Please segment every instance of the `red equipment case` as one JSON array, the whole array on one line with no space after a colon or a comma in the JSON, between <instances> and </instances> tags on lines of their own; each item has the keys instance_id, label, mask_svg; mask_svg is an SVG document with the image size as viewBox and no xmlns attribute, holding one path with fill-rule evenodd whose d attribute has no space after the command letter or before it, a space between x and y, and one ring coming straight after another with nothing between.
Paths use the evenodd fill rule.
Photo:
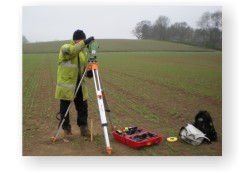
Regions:
<instances>
[{"instance_id":1,"label":"red equipment case","mask_svg":"<svg viewBox=\"0 0 240 173\"><path fill-rule=\"evenodd\" d=\"M162 140L163 136L163 135L150 132L149 131L142 128L133 127L129 127L129 130L127 131L123 130L126 128L121 128L120 130L116 130L112 131L112 135L114 136L115 140L119 141L119 142L127 145L135 149L138 149L145 146L153 145L158 143ZM135 130L130 130L133 129Z\"/></svg>"}]
</instances>

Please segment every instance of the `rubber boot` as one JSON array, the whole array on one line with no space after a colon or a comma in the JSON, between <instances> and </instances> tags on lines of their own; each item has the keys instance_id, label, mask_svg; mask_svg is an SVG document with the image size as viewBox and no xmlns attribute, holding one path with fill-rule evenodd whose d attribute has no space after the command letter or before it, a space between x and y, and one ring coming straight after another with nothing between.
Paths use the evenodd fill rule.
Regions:
<instances>
[{"instance_id":1,"label":"rubber boot","mask_svg":"<svg viewBox=\"0 0 240 173\"><path fill-rule=\"evenodd\" d=\"M80 126L80 128L81 136L90 137L91 137L91 135L90 130L89 130L87 125L82 125L84 126Z\"/></svg>"},{"instance_id":2,"label":"rubber boot","mask_svg":"<svg viewBox=\"0 0 240 173\"><path fill-rule=\"evenodd\" d=\"M71 128L71 126L66 126L68 127L64 128L64 136L68 136L72 135Z\"/></svg>"}]
</instances>

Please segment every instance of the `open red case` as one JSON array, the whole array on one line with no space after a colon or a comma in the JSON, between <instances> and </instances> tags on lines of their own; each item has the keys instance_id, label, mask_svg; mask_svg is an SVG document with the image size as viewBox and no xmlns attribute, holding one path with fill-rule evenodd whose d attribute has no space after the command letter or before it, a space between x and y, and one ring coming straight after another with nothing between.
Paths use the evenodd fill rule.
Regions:
<instances>
[{"instance_id":1,"label":"open red case","mask_svg":"<svg viewBox=\"0 0 240 173\"><path fill-rule=\"evenodd\" d=\"M131 147L135 149L138 149L142 147L152 145L157 144L162 140L163 136L164 135L153 133L145 129L136 127L129 127L127 128L121 128L120 130L116 130L112 131L112 134L116 140Z\"/></svg>"}]
</instances>

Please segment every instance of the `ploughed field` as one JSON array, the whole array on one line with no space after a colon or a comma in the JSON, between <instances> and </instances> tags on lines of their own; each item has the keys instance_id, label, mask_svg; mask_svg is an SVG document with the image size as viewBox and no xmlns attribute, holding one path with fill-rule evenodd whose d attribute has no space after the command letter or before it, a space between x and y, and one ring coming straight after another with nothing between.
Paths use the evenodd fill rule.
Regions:
<instances>
[{"instance_id":1,"label":"ploughed field","mask_svg":"<svg viewBox=\"0 0 240 173\"><path fill-rule=\"evenodd\" d=\"M99 71L103 81L104 90L106 94L113 119L114 124L119 128L130 126L135 126L144 128L156 133L163 134L164 138L158 145L149 146L138 150L131 148L116 141L111 134L111 127L109 122L108 129L113 156L149 156L222 155L222 53L220 52L194 47L186 51L186 45L164 42L160 44L171 44L170 48L161 50L152 50L148 51L147 46L145 51L136 47L126 51L114 51L114 47L109 50L102 50L98 55ZM80 137L80 132L76 122L76 111L74 106L71 107L70 114L73 136L69 138L64 138L62 132L55 143L51 142L51 136L55 135L59 121L55 117L59 110L59 101L54 98L56 82L56 76L58 53L46 53L45 48L40 51L44 53L31 53L28 46L28 51L23 54L23 81L22 85L23 95L23 155L57 155L106 156L105 143L98 111L97 102L93 83L93 79L86 79L89 89L90 99L88 100L89 108L89 126L91 118L93 121L93 131L94 137L92 143L88 138ZM192 146L180 140L174 143L167 142L166 138L170 136L178 136L180 128L188 123L193 123L195 115L200 110L208 110L212 116L215 128L218 134L218 140L210 144L204 143L199 146ZM103 41L100 46L108 43ZM173 49L173 44L179 49ZM27 45L31 48L31 44Z\"/></svg>"}]
</instances>

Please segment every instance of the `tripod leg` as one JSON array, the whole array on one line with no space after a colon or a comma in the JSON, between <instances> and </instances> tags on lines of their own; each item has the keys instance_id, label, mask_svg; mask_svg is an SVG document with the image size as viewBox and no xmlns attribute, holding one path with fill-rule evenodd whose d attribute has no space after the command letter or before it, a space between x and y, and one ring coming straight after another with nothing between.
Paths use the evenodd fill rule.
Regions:
<instances>
[{"instance_id":1,"label":"tripod leg","mask_svg":"<svg viewBox=\"0 0 240 173\"><path fill-rule=\"evenodd\" d=\"M53 137L52 138L52 142L55 142L56 141L59 134L62 128L63 124L65 121L65 119L68 113L72 102L71 101L66 112L58 128L56 135Z\"/></svg>"},{"instance_id":2,"label":"tripod leg","mask_svg":"<svg viewBox=\"0 0 240 173\"><path fill-rule=\"evenodd\" d=\"M98 73L100 81L100 83L102 90L103 101L104 103L106 113L109 118L112 130L115 130L116 129L116 125L115 127L112 120L112 116L111 116L109 107L105 93L103 88L103 84L100 74Z\"/></svg>"},{"instance_id":3,"label":"tripod leg","mask_svg":"<svg viewBox=\"0 0 240 173\"><path fill-rule=\"evenodd\" d=\"M107 151L108 154L111 154L111 149L109 139L107 127L107 123L105 111L103 99L102 90L99 77L98 70L99 69L92 69L93 74L94 82L97 98L98 105L99 109L99 111L101 122L103 129Z\"/></svg>"}]
</instances>

